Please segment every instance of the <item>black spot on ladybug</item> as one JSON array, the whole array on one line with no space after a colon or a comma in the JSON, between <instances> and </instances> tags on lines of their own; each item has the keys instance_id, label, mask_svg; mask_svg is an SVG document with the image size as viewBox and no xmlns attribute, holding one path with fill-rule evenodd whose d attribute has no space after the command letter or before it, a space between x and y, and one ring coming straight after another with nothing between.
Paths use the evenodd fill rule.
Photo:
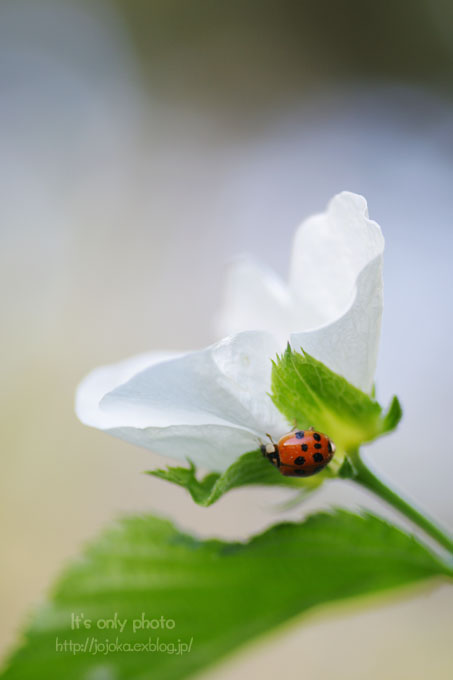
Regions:
<instances>
[{"instance_id":1,"label":"black spot on ladybug","mask_svg":"<svg viewBox=\"0 0 453 680\"><path fill-rule=\"evenodd\" d=\"M306 444L302 444L301 447L302 450L304 451L308 451L308 445Z\"/></svg>"},{"instance_id":2,"label":"black spot on ladybug","mask_svg":"<svg viewBox=\"0 0 453 680\"><path fill-rule=\"evenodd\" d=\"M315 432L314 434L313 432L313 438L317 441L319 442L321 439L321 435L319 433Z\"/></svg>"},{"instance_id":3,"label":"black spot on ladybug","mask_svg":"<svg viewBox=\"0 0 453 680\"><path fill-rule=\"evenodd\" d=\"M330 440L328 440L328 451L331 452L332 452L332 444Z\"/></svg>"},{"instance_id":4,"label":"black spot on ladybug","mask_svg":"<svg viewBox=\"0 0 453 680\"><path fill-rule=\"evenodd\" d=\"M313 459L317 462L320 462L324 460L322 453L318 452L317 452L313 455Z\"/></svg>"},{"instance_id":5,"label":"black spot on ladybug","mask_svg":"<svg viewBox=\"0 0 453 680\"><path fill-rule=\"evenodd\" d=\"M304 432L302 431L298 431L295 433L295 437L298 439L300 439L304 438Z\"/></svg>"},{"instance_id":6,"label":"black spot on ladybug","mask_svg":"<svg viewBox=\"0 0 453 680\"><path fill-rule=\"evenodd\" d=\"M314 448L316 449L320 449L322 448L322 444L318 443L316 443L315 445L314 443Z\"/></svg>"},{"instance_id":7,"label":"black spot on ladybug","mask_svg":"<svg viewBox=\"0 0 453 680\"><path fill-rule=\"evenodd\" d=\"M299 456L294 460L295 464L299 465L303 465L305 462L305 458L303 456Z\"/></svg>"}]
</instances>

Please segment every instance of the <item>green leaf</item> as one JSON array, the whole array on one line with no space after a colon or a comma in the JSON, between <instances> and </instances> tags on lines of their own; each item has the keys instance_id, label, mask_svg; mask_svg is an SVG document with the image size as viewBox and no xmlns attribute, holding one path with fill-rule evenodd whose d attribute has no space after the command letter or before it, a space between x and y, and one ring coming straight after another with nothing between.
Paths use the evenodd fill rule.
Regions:
<instances>
[{"instance_id":1,"label":"green leaf","mask_svg":"<svg viewBox=\"0 0 453 680\"><path fill-rule=\"evenodd\" d=\"M398 529L371 515L358 516L344 511L314 515L301 524L280 524L245 543L227 543L215 540L202 541L179 531L168 522L149 516L124 520L101 536L100 540L87 551L83 559L70 568L59 582L50 601L35 617L28 629L23 647L14 655L2 676L2 680L178 680L203 669L248 641L318 605L364 594L375 593L435 576L451 574L445 565L424 546ZM72 614L91 624L91 628L70 626ZM94 640L105 645L107 640L115 647L107 654L96 650ZM117 628L98 628L119 619L125 622L122 632ZM153 628L139 627L151 620ZM161 645L160 651L153 651L152 644Z\"/></svg>"},{"instance_id":2,"label":"green leaf","mask_svg":"<svg viewBox=\"0 0 453 680\"><path fill-rule=\"evenodd\" d=\"M243 455L236 461L223 473L211 473L200 480L196 479L196 467L191 462L189 468L179 467L154 470L147 473L154 476L176 484L187 489L196 503L205 507L211 505L227 492L235 488L247 485L281 485L293 488L308 493L317 488L332 474L329 468L314 476L305 479L285 477L257 450Z\"/></svg>"},{"instance_id":3,"label":"green leaf","mask_svg":"<svg viewBox=\"0 0 453 680\"><path fill-rule=\"evenodd\" d=\"M272 398L276 406L294 426L306 429L312 426L330 436L341 451L349 451L357 448L364 442L370 441L396 427L402 415L401 407L395 396L387 414L383 416L382 408L377 401L349 383L346 379L332 371L323 364L306 353L294 352L289 345L284 354L273 363L272 380Z\"/></svg>"},{"instance_id":4,"label":"green leaf","mask_svg":"<svg viewBox=\"0 0 453 680\"><path fill-rule=\"evenodd\" d=\"M387 412L383 418L382 423L382 433L385 433L393 431L399 423L402 417L403 413L401 405L397 397L394 396L389 407Z\"/></svg>"}]
</instances>

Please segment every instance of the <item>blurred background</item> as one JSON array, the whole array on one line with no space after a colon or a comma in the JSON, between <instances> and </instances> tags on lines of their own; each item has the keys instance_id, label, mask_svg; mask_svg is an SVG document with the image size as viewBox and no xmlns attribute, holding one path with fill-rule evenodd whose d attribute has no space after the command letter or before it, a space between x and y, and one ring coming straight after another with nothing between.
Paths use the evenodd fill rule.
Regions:
<instances>
[{"instance_id":1,"label":"blurred background","mask_svg":"<svg viewBox=\"0 0 453 680\"><path fill-rule=\"evenodd\" d=\"M155 456L80 425L73 413L74 387L90 368L150 349L198 349L217 339L212 321L220 301L226 265L235 254L249 251L286 276L292 235L301 218L323 209L331 196L344 188L367 196L371 216L382 225L386 239L384 328L377 380L378 396L385 402L396 391L405 407L405 418L397 434L369 448L368 457L378 469L446 525L453 529L453 459L448 426L451 417L452 253L453 231L453 4L447 0L400 0L394 3L311 0L176 1L172 0L2 0L0 7L0 230L1 323L0 410L2 444L0 603L0 646L6 655L33 606L40 601L63 565L110 520L125 512L152 511L172 518L182 527L207 537L244 538L281 518L275 506L286 497L281 490L235 490L210 509L197 508L185 492L141 473L164 462ZM452 678L453 591L444 586L410 593L411 597L315 617L281 635L251 646L204 675L205 680L284 677L303 678L418 680ZM285 517L295 517L331 503L371 508L392 515L357 489L335 482ZM432 447L434 432L441 433L441 446Z\"/></svg>"}]
</instances>

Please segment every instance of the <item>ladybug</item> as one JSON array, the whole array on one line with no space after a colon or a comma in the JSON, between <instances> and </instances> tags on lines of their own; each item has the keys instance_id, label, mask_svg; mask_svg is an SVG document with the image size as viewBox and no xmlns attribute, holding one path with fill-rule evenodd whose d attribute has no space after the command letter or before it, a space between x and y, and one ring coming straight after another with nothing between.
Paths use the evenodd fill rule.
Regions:
<instances>
[{"instance_id":1,"label":"ladybug","mask_svg":"<svg viewBox=\"0 0 453 680\"><path fill-rule=\"evenodd\" d=\"M297 430L283 436L276 444L272 443L260 446L264 456L286 476L311 476L321 471L331 460L335 452L335 444L325 435L312 429L306 430Z\"/></svg>"}]
</instances>

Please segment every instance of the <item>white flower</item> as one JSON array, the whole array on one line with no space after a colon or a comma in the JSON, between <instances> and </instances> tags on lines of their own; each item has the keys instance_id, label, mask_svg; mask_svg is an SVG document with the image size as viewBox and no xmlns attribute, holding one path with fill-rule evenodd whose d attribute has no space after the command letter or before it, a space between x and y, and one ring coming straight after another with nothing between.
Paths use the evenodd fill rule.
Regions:
<instances>
[{"instance_id":1,"label":"white flower","mask_svg":"<svg viewBox=\"0 0 453 680\"><path fill-rule=\"evenodd\" d=\"M369 220L365 198L344 191L332 199L325 213L311 217L300 226L295 237L288 288L267 268L243 258L232 268L227 287L226 302L220 322L228 337L204 350L182 354L156 352L130 359L115 365L98 368L84 379L77 390L76 411L81 421L160 454L182 460L191 459L196 465L218 471L224 470L242 454L257 448L269 433L276 441L291 428L269 398L272 358L283 350L288 340L295 349L302 348L364 391L371 390L376 363L382 310L382 258L384 243L379 225Z\"/></svg>"}]
</instances>

